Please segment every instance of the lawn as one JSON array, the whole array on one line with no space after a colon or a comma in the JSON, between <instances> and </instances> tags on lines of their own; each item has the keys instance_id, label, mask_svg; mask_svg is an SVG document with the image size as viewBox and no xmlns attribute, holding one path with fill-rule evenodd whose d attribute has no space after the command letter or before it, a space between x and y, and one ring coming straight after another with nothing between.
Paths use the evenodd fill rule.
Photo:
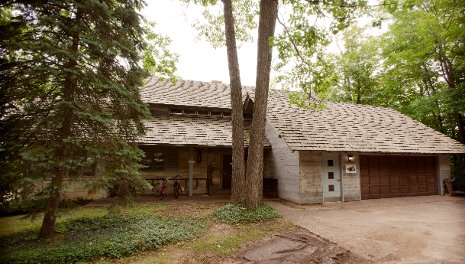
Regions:
<instances>
[{"instance_id":1,"label":"lawn","mask_svg":"<svg viewBox=\"0 0 465 264\"><path fill-rule=\"evenodd\" d=\"M195 263L218 262L234 255L243 245L268 237L273 234L294 229L292 225L276 216L274 211L270 208L258 210L255 216L246 210L235 208L216 210L224 204L204 203L179 203L160 205L136 205L115 211L102 207L82 207L69 212L58 219L56 235L52 239L42 240L36 238L41 218L31 222L18 216L0 218L0 242L2 246L2 263L39 263L97 262L102 263L112 262L123 263Z\"/></svg>"}]
</instances>

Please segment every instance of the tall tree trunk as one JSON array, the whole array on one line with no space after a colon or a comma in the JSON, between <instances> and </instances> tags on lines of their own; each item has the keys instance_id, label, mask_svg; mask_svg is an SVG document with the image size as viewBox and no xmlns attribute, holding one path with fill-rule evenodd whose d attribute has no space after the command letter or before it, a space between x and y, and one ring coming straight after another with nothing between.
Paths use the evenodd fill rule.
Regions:
<instances>
[{"instance_id":1,"label":"tall tree trunk","mask_svg":"<svg viewBox=\"0 0 465 264\"><path fill-rule=\"evenodd\" d=\"M231 94L232 120L232 191L231 198L234 203L243 203L243 192L245 184L244 148L243 123L243 114L242 89L237 51L232 5L230 0L223 0L224 6L225 32L230 82Z\"/></svg>"},{"instance_id":2,"label":"tall tree trunk","mask_svg":"<svg viewBox=\"0 0 465 264\"><path fill-rule=\"evenodd\" d=\"M465 129L463 117L460 113L456 112L455 115L456 122L458 129L458 136L461 143L465 144Z\"/></svg>"},{"instance_id":3,"label":"tall tree trunk","mask_svg":"<svg viewBox=\"0 0 465 264\"><path fill-rule=\"evenodd\" d=\"M73 111L72 106L73 96L76 91L77 85L77 80L73 73L69 73L64 79L63 88L63 95L62 99L65 103L62 107L60 113L63 119L61 128L60 128L57 141L61 143L56 156L60 158L56 162L55 174L52 178L50 184L50 192L41 228L39 232L39 237L49 237L53 235L58 207L62 197L61 193L63 188L63 183L66 173L65 163L69 157L69 152L67 148L65 140L71 136L71 127L73 123ZM69 49L69 52L74 55L69 60L66 65L66 68L72 72L76 69L77 65L76 54L77 56L79 45L79 39L78 24L81 18L81 12L78 10L73 22L74 22L76 26L70 34L71 42Z\"/></svg>"},{"instance_id":4,"label":"tall tree trunk","mask_svg":"<svg viewBox=\"0 0 465 264\"><path fill-rule=\"evenodd\" d=\"M51 186L51 191L49 199L47 203L46 210L43 220L41 228L39 234L39 236L44 238L49 237L53 234L56 221L56 216L59 204L61 200L61 191L65 174L65 171L63 167L56 169L55 176L51 178L50 188Z\"/></svg>"},{"instance_id":5,"label":"tall tree trunk","mask_svg":"<svg viewBox=\"0 0 465 264\"><path fill-rule=\"evenodd\" d=\"M248 158L247 163L246 177L248 190L246 198L244 202L246 207L253 209L257 207L262 201L263 187L263 152L265 133L265 128L267 105L272 55L272 47L270 44L270 38L274 36L275 27L277 15L277 8L278 4L277 0L260 0L260 13L258 33L257 67L257 71L254 108L252 124L250 134L250 141Z\"/></svg>"}]
</instances>

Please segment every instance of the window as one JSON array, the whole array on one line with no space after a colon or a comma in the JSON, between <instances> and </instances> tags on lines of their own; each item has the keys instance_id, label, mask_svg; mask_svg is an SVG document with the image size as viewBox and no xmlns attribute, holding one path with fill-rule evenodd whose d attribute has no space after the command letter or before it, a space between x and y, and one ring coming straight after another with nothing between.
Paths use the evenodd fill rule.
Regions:
<instances>
[{"instance_id":1,"label":"window","mask_svg":"<svg viewBox=\"0 0 465 264\"><path fill-rule=\"evenodd\" d=\"M197 111L192 109L185 109L184 112L185 115L197 115Z\"/></svg>"},{"instance_id":2,"label":"window","mask_svg":"<svg viewBox=\"0 0 465 264\"><path fill-rule=\"evenodd\" d=\"M183 114L183 110L181 109L170 109L170 114L178 115L182 115Z\"/></svg>"},{"instance_id":3,"label":"window","mask_svg":"<svg viewBox=\"0 0 465 264\"><path fill-rule=\"evenodd\" d=\"M168 152L148 150L145 150L145 157L142 165L148 166L143 170L150 171L155 171L176 170L179 168L179 153L175 152Z\"/></svg>"},{"instance_id":4,"label":"window","mask_svg":"<svg viewBox=\"0 0 465 264\"><path fill-rule=\"evenodd\" d=\"M330 167L334 166L334 161L332 160L327 160L328 167Z\"/></svg>"},{"instance_id":5,"label":"window","mask_svg":"<svg viewBox=\"0 0 465 264\"><path fill-rule=\"evenodd\" d=\"M328 179L334 179L334 172L328 172Z\"/></svg>"},{"instance_id":6,"label":"window","mask_svg":"<svg viewBox=\"0 0 465 264\"><path fill-rule=\"evenodd\" d=\"M333 192L334 190L334 185L328 185L329 189L329 192Z\"/></svg>"}]
</instances>

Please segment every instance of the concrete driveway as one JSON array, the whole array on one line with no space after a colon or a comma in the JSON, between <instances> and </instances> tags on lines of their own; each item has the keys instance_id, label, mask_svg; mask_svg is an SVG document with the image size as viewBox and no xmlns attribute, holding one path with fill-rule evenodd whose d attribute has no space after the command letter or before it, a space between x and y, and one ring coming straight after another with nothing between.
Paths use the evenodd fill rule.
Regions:
<instances>
[{"instance_id":1,"label":"concrete driveway","mask_svg":"<svg viewBox=\"0 0 465 264\"><path fill-rule=\"evenodd\" d=\"M465 199L456 197L426 196L418 197L379 199L350 202L327 203L323 205L306 205L300 206L289 202L273 201L267 202L286 218L318 235L322 236L368 260L378 263L465 263Z\"/></svg>"}]
</instances>

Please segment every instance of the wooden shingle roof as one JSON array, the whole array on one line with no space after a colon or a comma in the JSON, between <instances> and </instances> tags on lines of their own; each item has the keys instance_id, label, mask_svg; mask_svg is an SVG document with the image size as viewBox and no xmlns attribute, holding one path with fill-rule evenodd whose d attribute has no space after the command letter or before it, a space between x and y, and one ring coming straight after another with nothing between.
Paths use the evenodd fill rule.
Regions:
<instances>
[{"instance_id":1,"label":"wooden shingle roof","mask_svg":"<svg viewBox=\"0 0 465 264\"><path fill-rule=\"evenodd\" d=\"M290 104L287 95L283 92L270 89L267 119L275 128L280 135L292 150L341 151L351 151L377 153L408 153L425 154L448 153L465 153L465 145L458 142L390 108L342 103L325 102L326 108L319 111L302 109Z\"/></svg>"},{"instance_id":2,"label":"wooden shingle roof","mask_svg":"<svg viewBox=\"0 0 465 264\"><path fill-rule=\"evenodd\" d=\"M144 121L147 131L145 136L139 139L139 143L147 145L180 145L201 146L232 147L232 124L231 119L225 118L194 116L170 115L158 115ZM246 125L244 133L244 144L248 147L249 139L249 126ZM265 141L265 146L270 146L269 142Z\"/></svg>"},{"instance_id":3,"label":"wooden shingle roof","mask_svg":"<svg viewBox=\"0 0 465 264\"><path fill-rule=\"evenodd\" d=\"M141 92L142 101L146 103L153 104L172 105L194 107L212 108L231 109L230 96L230 86L219 82L206 82L187 80L177 80L176 84L168 80L161 80L155 77L151 77L146 84L142 87Z\"/></svg>"}]
</instances>

